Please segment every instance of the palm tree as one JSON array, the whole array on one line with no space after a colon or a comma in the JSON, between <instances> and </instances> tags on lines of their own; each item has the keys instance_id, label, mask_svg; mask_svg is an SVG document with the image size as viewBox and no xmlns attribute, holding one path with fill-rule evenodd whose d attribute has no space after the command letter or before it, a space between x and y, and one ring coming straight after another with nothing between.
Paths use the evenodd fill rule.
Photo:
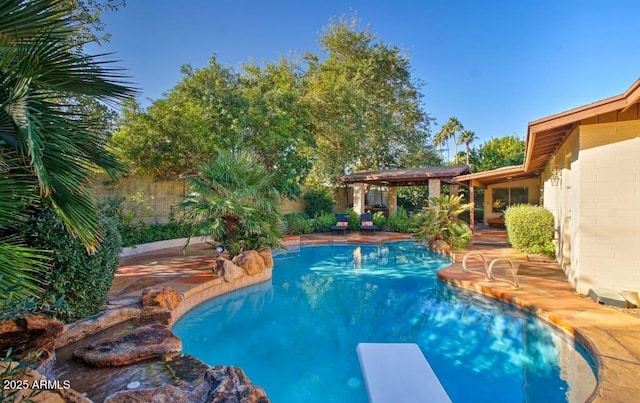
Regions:
<instances>
[{"instance_id":1,"label":"palm tree","mask_svg":"<svg viewBox=\"0 0 640 403\"><path fill-rule=\"evenodd\" d=\"M455 155L457 155L457 147L456 132L464 130L463 126L456 117L450 117L448 121L443 125L441 129L436 135L434 141L437 147L440 144L447 144L447 158L450 162L449 147L449 140L453 140Z\"/></svg>"},{"instance_id":2,"label":"palm tree","mask_svg":"<svg viewBox=\"0 0 640 403\"><path fill-rule=\"evenodd\" d=\"M463 130L460 135L458 139L458 144L460 145L464 144L466 148L465 150L466 154L466 165L469 165L470 153L470 144L474 141L478 139L474 131L468 130Z\"/></svg>"},{"instance_id":3,"label":"palm tree","mask_svg":"<svg viewBox=\"0 0 640 403\"><path fill-rule=\"evenodd\" d=\"M59 11L59 2L52 0L4 0L0 5L0 168L3 172L0 196L0 215L20 217L25 206L42 198L49 200L68 228L91 250L100 240L99 224L89 184L95 170L101 168L115 177L123 168L105 148L104 138L96 128L96 120L74 107L74 100L87 96L102 102L112 102L134 95L134 91L125 85L119 70L107 67L107 62L92 56L80 54L70 40L79 27L67 16ZM7 281L26 268L24 264L14 265L21 258L28 257L27 261L41 262L44 254L21 247L18 239L10 236L0 239L0 275ZM34 264L31 269L36 270L43 265ZM19 272L8 273L11 266ZM7 223L0 220L0 228L5 224L5 234Z\"/></svg>"},{"instance_id":4,"label":"palm tree","mask_svg":"<svg viewBox=\"0 0 640 403\"><path fill-rule=\"evenodd\" d=\"M275 178L246 151L235 152L221 151L215 160L200 167L198 176L188 179L193 189L182 204L187 210L186 217L195 224L196 230L192 236L209 236L222 243L232 256L248 249L257 249L267 246L279 246L282 226L282 217L279 209L282 199L275 186Z\"/></svg>"}]
</instances>

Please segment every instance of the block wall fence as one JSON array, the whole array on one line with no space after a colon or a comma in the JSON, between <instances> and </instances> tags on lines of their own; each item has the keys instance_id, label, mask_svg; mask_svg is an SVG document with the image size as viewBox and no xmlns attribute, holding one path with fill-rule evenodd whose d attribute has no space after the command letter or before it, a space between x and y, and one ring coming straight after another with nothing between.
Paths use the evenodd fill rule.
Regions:
<instances>
[{"instance_id":1,"label":"block wall fence","mask_svg":"<svg viewBox=\"0 0 640 403\"><path fill-rule=\"evenodd\" d=\"M189 188L185 181L160 181L148 176L132 175L117 182L113 183L106 174L98 174L94 180L95 197L96 201L107 199L124 199L123 203L125 211L135 211L134 222L142 221L148 224L163 224L168 222L171 212L178 218L182 214L182 210L179 206L189 192ZM337 188L335 192L335 212L343 212L352 200L350 189ZM303 199L297 200L285 200L282 210L284 214L300 212L304 212L305 204Z\"/></svg>"}]
</instances>

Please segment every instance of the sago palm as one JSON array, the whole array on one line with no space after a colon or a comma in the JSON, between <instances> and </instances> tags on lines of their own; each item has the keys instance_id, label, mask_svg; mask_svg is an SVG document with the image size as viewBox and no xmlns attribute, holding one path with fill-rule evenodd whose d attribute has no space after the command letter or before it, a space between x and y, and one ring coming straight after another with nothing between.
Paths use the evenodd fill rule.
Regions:
<instances>
[{"instance_id":1,"label":"sago palm","mask_svg":"<svg viewBox=\"0 0 640 403\"><path fill-rule=\"evenodd\" d=\"M221 243L233 255L248 249L256 249L266 246L279 246L282 227L282 218L279 208L282 200L280 194L275 187L274 177L248 153L243 151L237 152L221 151L215 160L200 167L199 174L188 181L193 190L187 197L183 205L186 209L186 217L194 223L197 229L194 235L208 236Z\"/></svg>"},{"instance_id":2,"label":"sago palm","mask_svg":"<svg viewBox=\"0 0 640 403\"><path fill-rule=\"evenodd\" d=\"M60 2L49 0L5 0L0 3L0 167L2 178L0 197L0 214L9 216L20 213L26 199L32 202L39 198L48 198L69 229L91 249L100 240L98 220L89 185L91 177L98 167L115 176L122 168L105 148L104 137L96 129L96 121L73 106L73 100L88 96L104 102L123 99L134 92L124 84L119 70L107 67L106 62L78 52L69 39L79 28L77 24L60 11ZM37 257L41 254L21 250L15 239L3 238L0 242L0 274L5 280L10 278L6 270L25 266L10 264L21 257Z\"/></svg>"}]
</instances>

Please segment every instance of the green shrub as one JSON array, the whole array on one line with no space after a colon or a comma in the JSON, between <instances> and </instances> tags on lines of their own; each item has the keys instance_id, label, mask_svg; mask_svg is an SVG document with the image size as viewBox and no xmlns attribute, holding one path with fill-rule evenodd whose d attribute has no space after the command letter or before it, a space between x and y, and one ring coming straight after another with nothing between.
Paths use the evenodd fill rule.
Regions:
<instances>
[{"instance_id":1,"label":"green shrub","mask_svg":"<svg viewBox=\"0 0 640 403\"><path fill-rule=\"evenodd\" d=\"M285 214L284 219L286 227L286 235L294 235L307 234L312 233L314 229L314 225L313 221L309 219L304 215L300 213L294 213L290 214Z\"/></svg>"},{"instance_id":2,"label":"green shrub","mask_svg":"<svg viewBox=\"0 0 640 403\"><path fill-rule=\"evenodd\" d=\"M169 216L169 222L166 224L147 224L141 221L135 223L135 212L125 211L123 206L124 198L118 199L106 199L99 201L98 206L99 210L105 215L115 219L122 241L124 247L132 246L145 243L172 239L189 237L193 231L193 225L182 219L176 219L172 212Z\"/></svg>"},{"instance_id":3,"label":"green shrub","mask_svg":"<svg viewBox=\"0 0 640 403\"><path fill-rule=\"evenodd\" d=\"M553 243L554 229L554 218L551 212L543 207L525 204L511 206L507 208L504 215L508 238L513 247L527 253L544 254L551 257L555 257L555 247Z\"/></svg>"},{"instance_id":4,"label":"green shrub","mask_svg":"<svg viewBox=\"0 0 640 403\"><path fill-rule=\"evenodd\" d=\"M386 224L389 230L393 232L401 232L403 233L410 232L413 222L412 218L404 208L399 207L395 213L390 215L387 220Z\"/></svg>"},{"instance_id":5,"label":"green shrub","mask_svg":"<svg viewBox=\"0 0 640 403\"><path fill-rule=\"evenodd\" d=\"M335 214L331 213L321 213L314 218L314 232L327 232L331 231L331 227L336 224L337 219Z\"/></svg>"},{"instance_id":6,"label":"green shrub","mask_svg":"<svg viewBox=\"0 0 640 403\"><path fill-rule=\"evenodd\" d=\"M352 231L359 231L360 219L360 215L357 213L351 208L346 210L347 215L348 213L349 229Z\"/></svg>"},{"instance_id":7,"label":"green shrub","mask_svg":"<svg viewBox=\"0 0 640 403\"><path fill-rule=\"evenodd\" d=\"M103 308L116 271L119 263L119 254L121 247L121 239L116 223L112 218L101 215L99 220L102 233L102 241L94 253L89 253L80 241L68 233L62 221L52 208L47 207L35 212L21 229L29 246L52 251L52 269L43 280L47 285L42 296L42 303L57 306L56 316L67 322L74 321L100 312Z\"/></svg>"},{"instance_id":8,"label":"green shrub","mask_svg":"<svg viewBox=\"0 0 640 403\"><path fill-rule=\"evenodd\" d=\"M384 230L385 228L387 219L386 218L382 212L376 212L373 216L373 222L377 229L380 230Z\"/></svg>"},{"instance_id":9,"label":"green shrub","mask_svg":"<svg viewBox=\"0 0 640 403\"><path fill-rule=\"evenodd\" d=\"M325 213L332 213L334 204L334 200L330 189L326 188L321 189L313 189L304 194L303 197L306 203L305 212L309 217L315 217L320 214Z\"/></svg>"}]
</instances>

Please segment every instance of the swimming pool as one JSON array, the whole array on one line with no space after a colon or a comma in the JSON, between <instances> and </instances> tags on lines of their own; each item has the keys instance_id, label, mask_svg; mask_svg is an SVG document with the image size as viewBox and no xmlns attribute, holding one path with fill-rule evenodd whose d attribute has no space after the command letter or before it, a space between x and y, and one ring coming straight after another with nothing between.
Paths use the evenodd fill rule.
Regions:
<instances>
[{"instance_id":1,"label":"swimming pool","mask_svg":"<svg viewBox=\"0 0 640 403\"><path fill-rule=\"evenodd\" d=\"M247 288L210 300L187 313L172 329L183 341L183 351L197 357L211 365L234 365L242 367L253 382L263 387L273 402L366 402L367 398L356 353L358 342L414 342L418 344L453 401L469 402L490 401L584 401L595 387L592 362L580 347L574 347L569 339L533 316L501 302L451 287L437 280L436 270L451 264L414 242L398 242L381 245L330 245L303 247L296 251L276 256L272 281Z\"/></svg>"}]
</instances>

